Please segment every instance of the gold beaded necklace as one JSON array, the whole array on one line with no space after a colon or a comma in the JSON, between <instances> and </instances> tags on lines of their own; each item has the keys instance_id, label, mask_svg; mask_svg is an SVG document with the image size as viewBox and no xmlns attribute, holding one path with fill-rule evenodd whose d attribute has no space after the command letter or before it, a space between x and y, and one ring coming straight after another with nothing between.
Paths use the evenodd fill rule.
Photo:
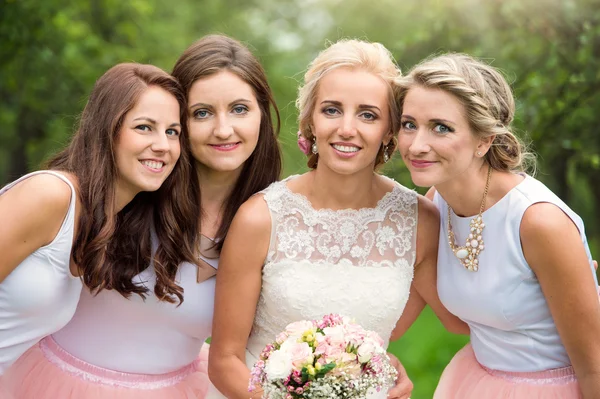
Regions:
<instances>
[{"instance_id":1,"label":"gold beaded necklace","mask_svg":"<svg viewBox=\"0 0 600 399\"><path fill-rule=\"evenodd\" d=\"M482 234L485 225L482 218L482 214L484 210L486 198L488 193L493 167L489 166L486 185L484 191L479 213L470 223L470 232L466 240L465 246L459 246L455 244L455 235L452 229L451 220L452 209L448 203L448 242L452 251L461 263L467 270L477 272L479 265L478 255L484 250L484 244Z\"/></svg>"}]
</instances>

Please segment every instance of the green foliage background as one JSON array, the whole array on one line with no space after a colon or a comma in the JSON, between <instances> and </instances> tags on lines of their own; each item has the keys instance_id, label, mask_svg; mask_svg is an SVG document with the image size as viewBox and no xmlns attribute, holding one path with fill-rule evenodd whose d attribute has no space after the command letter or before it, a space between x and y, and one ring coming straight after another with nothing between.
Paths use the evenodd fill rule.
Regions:
<instances>
[{"instance_id":1,"label":"green foliage background","mask_svg":"<svg viewBox=\"0 0 600 399\"><path fill-rule=\"evenodd\" d=\"M600 257L600 230L598 205L600 197L600 0L404 0L184 0L172 1L148 0L44 0L0 0L0 185L40 166L41 161L66 143L93 83L106 69L118 62L132 61L153 63L169 71L178 56L188 45L205 34L218 32L228 34L246 43L263 62L283 115L281 141L285 154L285 175L305 171L304 157L295 147L296 112L293 104L299 82L308 63L326 43L344 37L357 37L383 43L391 50L404 71L431 54L447 51L459 51L482 57L503 70L513 86L518 102L516 127L539 155L537 175L584 218L593 254ZM405 364L415 384L414 399L430 398L443 367L467 339L447 334L427 309L407 335L390 347ZM413 187L405 168L397 155L384 172L407 186Z\"/></svg>"}]
</instances>

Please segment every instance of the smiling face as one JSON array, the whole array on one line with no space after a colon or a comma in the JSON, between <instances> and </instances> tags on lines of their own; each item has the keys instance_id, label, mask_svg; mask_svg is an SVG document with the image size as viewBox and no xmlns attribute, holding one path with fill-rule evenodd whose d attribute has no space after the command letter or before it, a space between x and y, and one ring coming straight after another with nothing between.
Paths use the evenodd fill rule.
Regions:
<instances>
[{"instance_id":1,"label":"smiling face","mask_svg":"<svg viewBox=\"0 0 600 399\"><path fill-rule=\"evenodd\" d=\"M189 94L189 131L192 153L201 171L205 170L223 172L239 172L246 161L250 157L257 145L260 130L261 118L261 111L252 87L235 74L225 70L205 78L199 79L191 86Z\"/></svg>"},{"instance_id":2,"label":"smiling face","mask_svg":"<svg viewBox=\"0 0 600 399\"><path fill-rule=\"evenodd\" d=\"M151 86L142 93L134 106L124 117L115 142L115 156L118 174L117 189L121 191L122 196L131 197L142 191L157 191L172 171L180 155L180 135L181 131L179 103L174 96L162 88L155 86Z\"/></svg>"},{"instance_id":3,"label":"smiling face","mask_svg":"<svg viewBox=\"0 0 600 399\"><path fill-rule=\"evenodd\" d=\"M383 145L387 144L391 138L388 96L389 90L385 82L375 75L361 70L338 68L326 74L320 81L312 118L313 130L319 154L318 168L327 168L338 174L353 174L366 169L373 171L377 155Z\"/></svg>"},{"instance_id":4,"label":"smiling face","mask_svg":"<svg viewBox=\"0 0 600 399\"><path fill-rule=\"evenodd\" d=\"M402 157L410 172L413 183L419 186L428 187L442 184L461 175L471 167L480 165L482 161L476 154L484 145L473 133L465 116L465 108L454 96L440 89L430 89L419 86L415 86L409 89L404 101L398 145Z\"/></svg>"}]
</instances>

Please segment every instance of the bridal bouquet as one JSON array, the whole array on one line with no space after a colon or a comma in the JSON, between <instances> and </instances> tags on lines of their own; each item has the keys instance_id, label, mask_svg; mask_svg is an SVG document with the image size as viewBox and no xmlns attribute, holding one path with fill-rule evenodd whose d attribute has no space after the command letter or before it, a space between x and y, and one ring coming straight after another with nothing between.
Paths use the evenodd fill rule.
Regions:
<instances>
[{"instance_id":1,"label":"bridal bouquet","mask_svg":"<svg viewBox=\"0 0 600 399\"><path fill-rule=\"evenodd\" d=\"M380 391L393 385L397 375L383 346L383 341L375 332L366 330L349 319L332 313L317 321L300 321L289 324L282 333L277 336L276 341L266 346L252 370L249 391L262 387L264 391L264 398L275 399L310 399L343 398L353 399L364 398L369 390Z\"/></svg>"}]
</instances>

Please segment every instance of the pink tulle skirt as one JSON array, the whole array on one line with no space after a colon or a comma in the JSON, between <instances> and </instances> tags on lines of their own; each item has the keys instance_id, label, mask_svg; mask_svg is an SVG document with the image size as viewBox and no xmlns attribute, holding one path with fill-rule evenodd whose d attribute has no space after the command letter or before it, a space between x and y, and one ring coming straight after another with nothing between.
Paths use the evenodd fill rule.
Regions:
<instances>
[{"instance_id":1,"label":"pink tulle skirt","mask_svg":"<svg viewBox=\"0 0 600 399\"><path fill-rule=\"evenodd\" d=\"M506 372L488 369L479 364L469 343L468 344L457 353L444 371L434 395L434 399L580 399L582 396L572 367L568 367L538 372Z\"/></svg>"},{"instance_id":2,"label":"pink tulle skirt","mask_svg":"<svg viewBox=\"0 0 600 399\"><path fill-rule=\"evenodd\" d=\"M208 349L203 348L198 358L194 363L167 374L153 375L124 373L97 367L74 357L65 351L50 337L46 337L20 357L2 378L2 389L14 398L25 399L102 399L106 398L117 399L191 399L204 398L209 385L207 371Z\"/></svg>"},{"instance_id":3,"label":"pink tulle skirt","mask_svg":"<svg viewBox=\"0 0 600 399\"><path fill-rule=\"evenodd\" d=\"M13 395L9 393L7 389L5 383L4 385L3 380L1 376L0 377L0 399L14 399Z\"/></svg>"}]
</instances>

